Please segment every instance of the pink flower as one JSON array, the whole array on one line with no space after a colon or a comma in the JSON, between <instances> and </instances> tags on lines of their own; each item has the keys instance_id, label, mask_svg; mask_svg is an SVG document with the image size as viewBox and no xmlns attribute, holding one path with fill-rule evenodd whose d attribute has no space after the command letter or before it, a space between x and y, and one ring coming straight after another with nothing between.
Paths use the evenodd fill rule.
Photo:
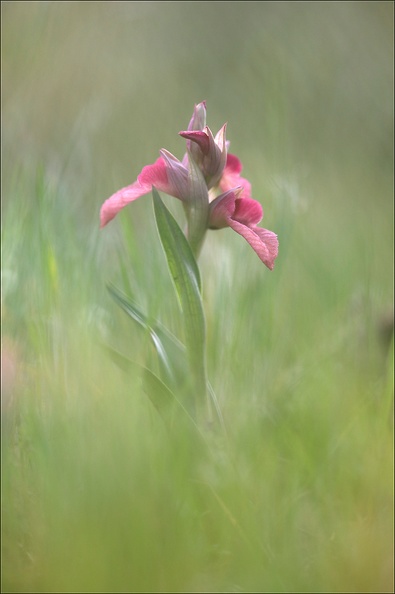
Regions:
<instances>
[{"instance_id":1,"label":"pink flower","mask_svg":"<svg viewBox=\"0 0 395 594\"><path fill-rule=\"evenodd\" d=\"M229 143L226 139L226 123L214 137L206 122L206 103L202 102L196 105L187 130L178 133L187 140L187 151L181 162L165 149L160 150L161 155L155 163L144 167L134 183L119 190L104 202L101 209L101 228L111 221L121 209L138 198L151 192L153 186L158 190L183 201L188 225L187 236L194 253L198 254L207 229L218 229L228 226L244 237L267 267L272 271L278 252L277 234L257 226L263 216L261 204L251 198L251 183L241 176L242 164L236 156L227 152Z\"/></svg>"},{"instance_id":2,"label":"pink flower","mask_svg":"<svg viewBox=\"0 0 395 594\"><path fill-rule=\"evenodd\" d=\"M227 143L225 137L226 123L220 130L214 138L210 129L205 125L206 119L206 106L205 101L195 105L194 112L186 131L179 134L187 139L187 148L205 178L207 189L217 188L222 192L238 186L242 186L246 197L250 197L251 189L250 183L240 176L241 163L236 156L227 154ZM101 208L100 218L102 228L108 223L128 204L152 191L154 185L156 189L190 204L196 199L196 193L199 193L199 200L203 200L201 188L196 188L196 184L189 178L190 166L188 154L184 155L182 162L166 150L162 149L159 157L155 163L144 167L134 183L119 190L104 202Z\"/></svg>"},{"instance_id":3,"label":"pink flower","mask_svg":"<svg viewBox=\"0 0 395 594\"><path fill-rule=\"evenodd\" d=\"M259 202L250 198L239 198L243 191L243 187L229 190L215 199L210 205L209 224L209 229L218 229L229 226L246 240L257 254L263 263L271 270L273 269L275 260L278 254L278 241L277 234L256 225L263 219L263 210Z\"/></svg>"}]
</instances>

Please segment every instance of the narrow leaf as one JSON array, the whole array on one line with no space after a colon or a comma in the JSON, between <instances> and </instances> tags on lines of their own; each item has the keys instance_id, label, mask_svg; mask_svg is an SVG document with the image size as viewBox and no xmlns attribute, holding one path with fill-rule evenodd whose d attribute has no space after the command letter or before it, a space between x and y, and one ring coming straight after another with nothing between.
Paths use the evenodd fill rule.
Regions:
<instances>
[{"instance_id":1,"label":"narrow leaf","mask_svg":"<svg viewBox=\"0 0 395 594\"><path fill-rule=\"evenodd\" d=\"M165 420L172 409L174 404L178 410L184 414L187 419L191 422L198 431L200 433L196 423L188 411L179 400L171 389L158 377L149 369L133 361L115 349L108 345L103 345L116 365L125 372L130 372L142 375L143 389L150 399L153 405Z\"/></svg>"},{"instance_id":2,"label":"narrow leaf","mask_svg":"<svg viewBox=\"0 0 395 594\"><path fill-rule=\"evenodd\" d=\"M199 270L190 246L179 226L162 201L157 191L153 188L154 209L158 231L165 254L170 272L184 317L185 329L185 340L191 371L198 397L206 394L205 336L205 321L200 291L201 287Z\"/></svg>"},{"instance_id":3,"label":"narrow leaf","mask_svg":"<svg viewBox=\"0 0 395 594\"><path fill-rule=\"evenodd\" d=\"M148 322L147 318L130 299L120 291L112 284L107 285L108 290L113 298L120 306L127 315L131 317L134 321L147 331L153 343L159 359L163 373L167 381L174 384L174 375L171 361L168 356L166 349L157 333Z\"/></svg>"}]
</instances>

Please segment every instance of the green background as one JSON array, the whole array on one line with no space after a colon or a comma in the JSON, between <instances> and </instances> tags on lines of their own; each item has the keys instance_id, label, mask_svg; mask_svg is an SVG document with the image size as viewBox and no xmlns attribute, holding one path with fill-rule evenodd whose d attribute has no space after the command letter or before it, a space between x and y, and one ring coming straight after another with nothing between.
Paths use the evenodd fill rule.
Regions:
<instances>
[{"instance_id":1,"label":"green background","mask_svg":"<svg viewBox=\"0 0 395 594\"><path fill-rule=\"evenodd\" d=\"M393 221L393 4L389 2L63 2L2 2L2 167L3 591L392 591L392 444ZM102 345L109 344L143 366L151 357L149 342L110 299L105 286L110 280L134 297L144 310L182 337L182 322L155 226L150 195L131 205L103 230L99 230L100 205L116 190L133 182L144 165L154 162L163 146L181 159L185 145L177 133L187 127L195 103L207 100L208 124L215 134L226 121L230 150L240 158L254 198L265 208L262 225L278 234L280 246L274 272L269 272L242 238L228 229L209 233L200 259L208 339L208 373L224 414L228 437L213 429L205 449L180 421L167 430L142 389L138 373L125 375L109 358ZM183 222L181 205L165 196L167 206Z\"/></svg>"}]
</instances>

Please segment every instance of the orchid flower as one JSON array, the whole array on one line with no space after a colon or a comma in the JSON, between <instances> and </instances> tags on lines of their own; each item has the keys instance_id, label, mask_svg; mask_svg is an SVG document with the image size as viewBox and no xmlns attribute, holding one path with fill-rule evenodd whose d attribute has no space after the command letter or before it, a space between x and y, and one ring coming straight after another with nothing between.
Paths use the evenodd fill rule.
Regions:
<instances>
[{"instance_id":1,"label":"orchid flower","mask_svg":"<svg viewBox=\"0 0 395 594\"><path fill-rule=\"evenodd\" d=\"M101 228L114 218L119 211L131 202L151 192L153 187L182 201L184 206L188 223L187 236L193 250L197 256L207 229L218 229L228 226L244 237L267 267L272 271L278 251L277 237L273 232L257 227L263 216L261 204L251 198L251 183L241 176L242 165L239 159L227 151L229 143L226 139L226 123L215 136L206 124L206 103L202 102L196 105L187 130L178 133L187 140L187 151L181 162L164 148L160 150L160 156L155 163L144 167L134 183L119 190L104 202L101 209Z\"/></svg>"},{"instance_id":2,"label":"orchid flower","mask_svg":"<svg viewBox=\"0 0 395 594\"><path fill-rule=\"evenodd\" d=\"M274 268L274 261L278 253L278 240L276 234L256 225L263 219L263 210L259 202L250 198L243 198L239 197L243 194L243 188L239 187L228 191L218 197L210 204L209 223L210 229L218 229L229 226L246 240L257 254L263 263L271 270Z\"/></svg>"}]
</instances>

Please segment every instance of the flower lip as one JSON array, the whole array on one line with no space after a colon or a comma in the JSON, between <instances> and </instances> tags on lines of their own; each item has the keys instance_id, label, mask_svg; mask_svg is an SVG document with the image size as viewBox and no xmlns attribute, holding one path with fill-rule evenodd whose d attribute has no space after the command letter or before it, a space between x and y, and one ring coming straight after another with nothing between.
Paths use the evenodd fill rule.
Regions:
<instances>
[{"instance_id":1,"label":"flower lip","mask_svg":"<svg viewBox=\"0 0 395 594\"><path fill-rule=\"evenodd\" d=\"M229 225L228 221L233 215L236 209L236 203L243 191L242 185L229 190L218 196L210 203L210 209L209 229L219 229Z\"/></svg>"},{"instance_id":2,"label":"flower lip","mask_svg":"<svg viewBox=\"0 0 395 594\"><path fill-rule=\"evenodd\" d=\"M262 207L259 202L249 198L240 198L244 188L240 187L226 191L225 193L219 196L210 204L209 217L209 229L218 229L226 227L230 227L245 239L253 249L264 264L271 270L273 269L275 260L278 254L278 240L276 234L266 229L257 226L257 223L262 219L263 213Z\"/></svg>"},{"instance_id":3,"label":"flower lip","mask_svg":"<svg viewBox=\"0 0 395 594\"><path fill-rule=\"evenodd\" d=\"M235 209L232 218L247 226L257 225L261 221L263 217L263 210L261 204L257 201L251 198L241 198L235 200Z\"/></svg>"}]
</instances>

